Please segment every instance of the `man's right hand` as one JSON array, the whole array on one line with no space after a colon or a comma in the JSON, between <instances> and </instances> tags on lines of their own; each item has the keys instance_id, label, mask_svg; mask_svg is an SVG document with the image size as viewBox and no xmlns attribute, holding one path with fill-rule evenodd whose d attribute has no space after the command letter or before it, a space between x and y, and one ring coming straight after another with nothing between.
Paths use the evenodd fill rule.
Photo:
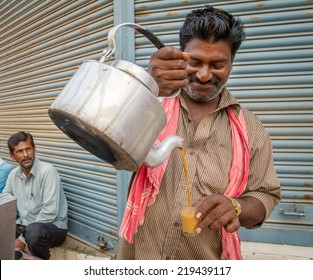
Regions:
<instances>
[{"instance_id":1,"label":"man's right hand","mask_svg":"<svg viewBox=\"0 0 313 280\"><path fill-rule=\"evenodd\" d=\"M173 47L165 47L160 49L151 56L148 68L148 71L150 74L156 81L159 87L159 96L169 96L177 89L186 87L188 83L187 72L186 70L187 66L186 62L189 58L189 54L181 51L180 49Z\"/></svg>"}]
</instances>

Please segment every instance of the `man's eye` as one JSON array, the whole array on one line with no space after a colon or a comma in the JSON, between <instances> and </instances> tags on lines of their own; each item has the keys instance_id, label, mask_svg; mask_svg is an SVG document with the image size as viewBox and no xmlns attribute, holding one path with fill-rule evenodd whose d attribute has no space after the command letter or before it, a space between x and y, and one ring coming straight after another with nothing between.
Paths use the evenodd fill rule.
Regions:
<instances>
[{"instance_id":1,"label":"man's eye","mask_svg":"<svg viewBox=\"0 0 313 280\"><path fill-rule=\"evenodd\" d=\"M214 64L214 68L217 69L222 69L226 66L223 64Z\"/></svg>"},{"instance_id":2,"label":"man's eye","mask_svg":"<svg viewBox=\"0 0 313 280\"><path fill-rule=\"evenodd\" d=\"M195 60L190 60L192 59L188 60L188 64L191 66L196 66L200 65L200 62Z\"/></svg>"}]
</instances>

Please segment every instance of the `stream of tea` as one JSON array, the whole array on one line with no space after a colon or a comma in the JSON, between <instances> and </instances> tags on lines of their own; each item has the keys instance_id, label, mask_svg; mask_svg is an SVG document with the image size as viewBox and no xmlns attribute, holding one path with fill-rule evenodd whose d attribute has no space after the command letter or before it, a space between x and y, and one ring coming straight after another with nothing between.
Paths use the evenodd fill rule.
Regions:
<instances>
[{"instance_id":1,"label":"stream of tea","mask_svg":"<svg viewBox=\"0 0 313 280\"><path fill-rule=\"evenodd\" d=\"M192 206L191 199L191 193L189 181L188 174L188 170L186 157L184 148L182 148L181 151L183 162L185 177L186 182L187 194L188 207L191 207Z\"/></svg>"}]
</instances>

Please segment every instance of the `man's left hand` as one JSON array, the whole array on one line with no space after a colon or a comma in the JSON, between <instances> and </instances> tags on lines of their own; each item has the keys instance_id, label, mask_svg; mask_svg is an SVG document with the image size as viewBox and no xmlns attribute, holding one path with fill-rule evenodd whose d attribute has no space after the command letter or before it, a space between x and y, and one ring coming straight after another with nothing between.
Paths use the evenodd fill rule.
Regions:
<instances>
[{"instance_id":1,"label":"man's left hand","mask_svg":"<svg viewBox=\"0 0 313 280\"><path fill-rule=\"evenodd\" d=\"M202 229L208 227L213 230L215 230L224 227L226 231L231 233L237 231L240 226L240 222L235 210L229 198L225 196L217 194L215 194L203 198L196 202L195 206L197 210L197 217L200 221L196 229L196 233L200 233Z\"/></svg>"}]
</instances>

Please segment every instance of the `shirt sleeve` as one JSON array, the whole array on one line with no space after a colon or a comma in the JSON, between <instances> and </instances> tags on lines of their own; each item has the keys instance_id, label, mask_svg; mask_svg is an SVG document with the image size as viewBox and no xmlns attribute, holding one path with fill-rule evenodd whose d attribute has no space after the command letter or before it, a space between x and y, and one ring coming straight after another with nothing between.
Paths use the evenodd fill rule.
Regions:
<instances>
[{"instance_id":1,"label":"shirt sleeve","mask_svg":"<svg viewBox=\"0 0 313 280\"><path fill-rule=\"evenodd\" d=\"M280 200L280 184L276 172L273 161L272 145L271 143L270 136L261 124L257 127L251 151L251 158L249 175L246 189L242 195L242 197L247 196L254 197L261 201L265 208L266 212L264 220L260 223L251 228L260 227L263 223L270 215L273 210Z\"/></svg>"},{"instance_id":2,"label":"shirt sleeve","mask_svg":"<svg viewBox=\"0 0 313 280\"><path fill-rule=\"evenodd\" d=\"M19 239L19 240L25 244L26 244L26 242L24 236L22 234L18 237Z\"/></svg>"},{"instance_id":3,"label":"shirt sleeve","mask_svg":"<svg viewBox=\"0 0 313 280\"><path fill-rule=\"evenodd\" d=\"M39 222L52 223L56 218L58 214L59 210L59 206L61 187L61 181L58 173L55 167L51 166L50 168L45 170L45 171L42 175L40 182L41 200L41 209L36 218L34 222Z\"/></svg>"},{"instance_id":4,"label":"shirt sleeve","mask_svg":"<svg viewBox=\"0 0 313 280\"><path fill-rule=\"evenodd\" d=\"M12 195L13 195L12 184L12 171L8 176L5 187L4 186L3 193L8 193Z\"/></svg>"}]
</instances>

